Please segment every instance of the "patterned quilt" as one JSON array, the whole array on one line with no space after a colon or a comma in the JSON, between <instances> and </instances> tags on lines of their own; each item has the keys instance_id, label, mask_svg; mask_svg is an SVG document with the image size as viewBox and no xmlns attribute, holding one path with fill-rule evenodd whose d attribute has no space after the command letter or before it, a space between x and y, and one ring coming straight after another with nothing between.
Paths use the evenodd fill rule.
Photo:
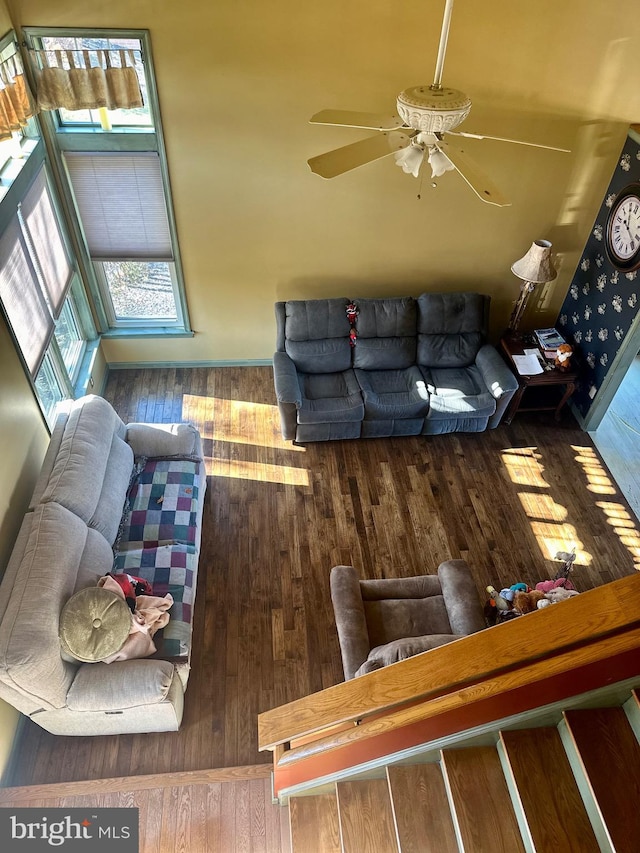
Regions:
<instances>
[{"instance_id":1,"label":"patterned quilt","mask_svg":"<svg viewBox=\"0 0 640 853\"><path fill-rule=\"evenodd\" d=\"M167 658L188 657L191 639L192 608L194 600L197 562L196 541L196 517L198 501L198 473L200 462L192 459L168 459L148 458L130 490L123 525L114 560L114 572L124 572L145 578L151 583L154 595L163 596L168 592L174 600L168 625L154 636L158 657Z\"/></svg>"}]
</instances>

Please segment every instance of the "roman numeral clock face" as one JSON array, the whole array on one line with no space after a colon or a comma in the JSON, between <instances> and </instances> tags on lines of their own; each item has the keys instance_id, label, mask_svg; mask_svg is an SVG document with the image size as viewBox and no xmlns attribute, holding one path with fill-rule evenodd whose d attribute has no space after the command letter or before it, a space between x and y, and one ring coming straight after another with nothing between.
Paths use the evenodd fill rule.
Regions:
<instances>
[{"instance_id":1,"label":"roman numeral clock face","mask_svg":"<svg viewBox=\"0 0 640 853\"><path fill-rule=\"evenodd\" d=\"M640 184L633 184L623 189L615 199L608 217L605 235L605 243L608 256L614 266L619 269L628 271L640 268Z\"/></svg>"}]
</instances>

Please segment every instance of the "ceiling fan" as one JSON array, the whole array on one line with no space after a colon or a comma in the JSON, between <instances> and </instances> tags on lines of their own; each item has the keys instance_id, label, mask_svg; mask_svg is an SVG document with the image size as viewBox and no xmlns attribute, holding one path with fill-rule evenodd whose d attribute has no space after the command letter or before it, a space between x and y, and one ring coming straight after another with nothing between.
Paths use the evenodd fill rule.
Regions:
<instances>
[{"instance_id":1,"label":"ceiling fan","mask_svg":"<svg viewBox=\"0 0 640 853\"><path fill-rule=\"evenodd\" d=\"M481 169L463 150L455 138L488 139L563 152L569 149L502 137L490 136L455 130L468 116L472 103L465 93L442 85L442 75L454 0L446 0L434 78L432 85L420 85L402 91L397 97L396 106L397 112L389 115L341 110L322 110L311 117L310 123L377 130L375 135L312 158L307 162L313 172L324 178L332 178L371 162L393 154L397 165L417 178L425 158L432 169L432 180L443 175L447 171L456 170L482 201L499 206L508 206L510 202Z\"/></svg>"}]
</instances>

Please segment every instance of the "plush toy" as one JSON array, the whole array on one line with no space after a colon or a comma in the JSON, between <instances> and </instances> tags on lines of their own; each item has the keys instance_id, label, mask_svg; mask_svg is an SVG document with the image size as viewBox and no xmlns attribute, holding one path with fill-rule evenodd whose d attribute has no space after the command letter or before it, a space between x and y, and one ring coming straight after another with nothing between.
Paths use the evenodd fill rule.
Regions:
<instances>
[{"instance_id":1,"label":"plush toy","mask_svg":"<svg viewBox=\"0 0 640 853\"><path fill-rule=\"evenodd\" d=\"M543 592L537 590L533 590L530 592L524 592L520 591L515 593L513 604L513 612L523 615L535 611L537 608L538 601L542 600L545 596Z\"/></svg>"},{"instance_id":2,"label":"plush toy","mask_svg":"<svg viewBox=\"0 0 640 853\"><path fill-rule=\"evenodd\" d=\"M571 365L571 357L573 350L569 344L563 343L557 348L555 360L555 366L561 370L568 370Z\"/></svg>"},{"instance_id":3,"label":"plush toy","mask_svg":"<svg viewBox=\"0 0 640 853\"><path fill-rule=\"evenodd\" d=\"M559 588L563 588L569 590L575 590L575 587L570 579L565 577L552 580L547 580L537 583L535 589L546 594L550 591Z\"/></svg>"},{"instance_id":4,"label":"plush toy","mask_svg":"<svg viewBox=\"0 0 640 853\"><path fill-rule=\"evenodd\" d=\"M569 589L561 587L557 587L549 591L545 594L545 598L552 603L556 603L567 600L579 594L575 589Z\"/></svg>"}]
</instances>

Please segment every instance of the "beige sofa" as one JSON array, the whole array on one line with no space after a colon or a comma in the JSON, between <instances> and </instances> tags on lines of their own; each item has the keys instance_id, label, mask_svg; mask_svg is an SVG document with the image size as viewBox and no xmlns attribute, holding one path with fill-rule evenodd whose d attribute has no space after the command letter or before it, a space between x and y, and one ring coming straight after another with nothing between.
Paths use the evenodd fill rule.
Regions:
<instances>
[{"instance_id":1,"label":"beige sofa","mask_svg":"<svg viewBox=\"0 0 640 853\"><path fill-rule=\"evenodd\" d=\"M98 735L177 730L180 726L189 667L191 618L206 480L200 435L190 424L168 425L124 424L109 403L101 397L89 396L74 402L58 418L33 496L0 587L0 697L47 730L60 735ZM58 637L60 610L76 590L96 584L99 578L114 569L114 543L123 549L125 570L135 575L135 560L149 555L147 543L127 543L121 522L134 471L134 457L168 460L164 465L175 465L177 460L190 461L194 482L189 490L192 506L189 544L169 541L166 529L152 554L170 562L173 554L188 562L183 576L190 584L180 604L179 639L180 655L161 660L161 650L152 658L88 664L64 658Z\"/></svg>"}]
</instances>

